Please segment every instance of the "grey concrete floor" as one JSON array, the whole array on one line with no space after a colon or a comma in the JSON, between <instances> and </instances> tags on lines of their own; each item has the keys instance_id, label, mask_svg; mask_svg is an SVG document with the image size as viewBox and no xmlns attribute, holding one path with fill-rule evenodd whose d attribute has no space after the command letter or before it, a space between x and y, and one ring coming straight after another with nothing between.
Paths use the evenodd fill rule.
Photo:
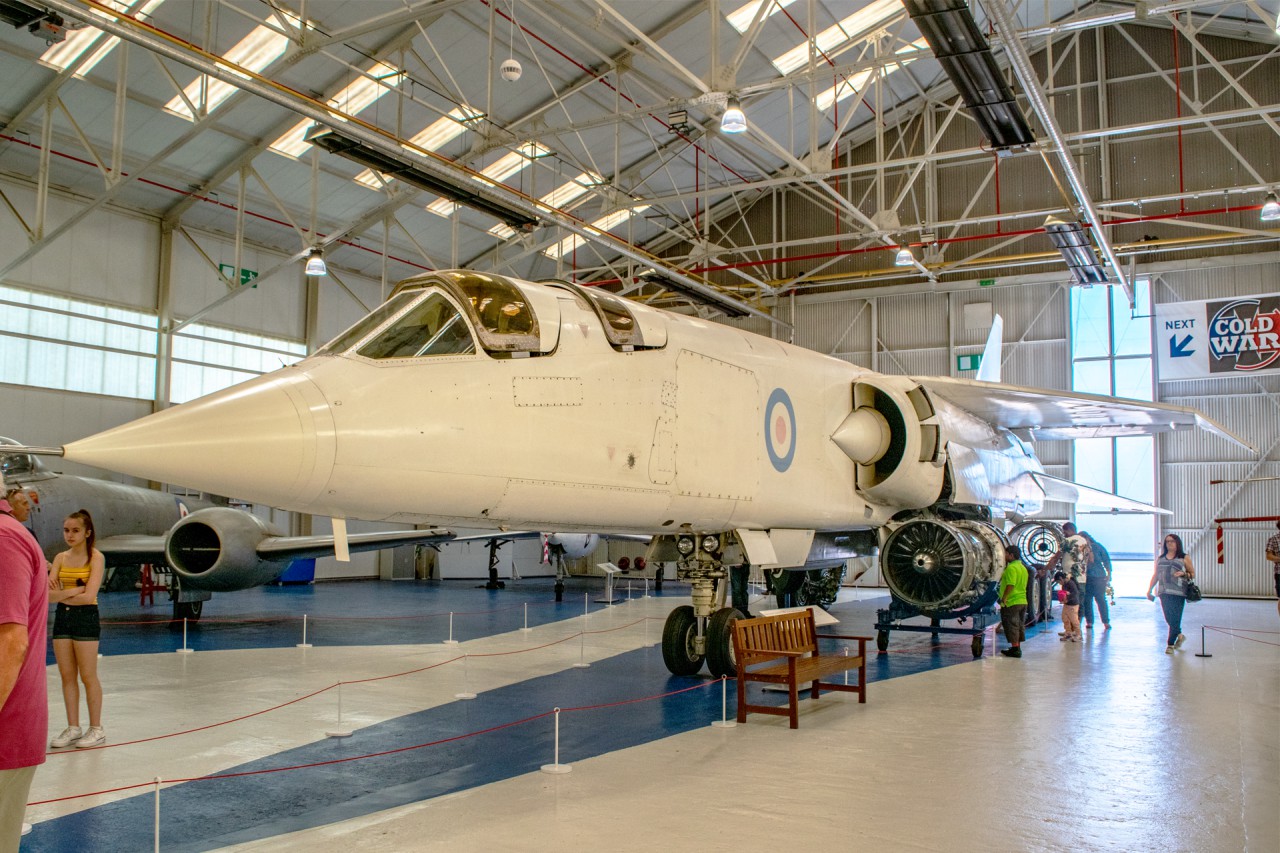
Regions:
<instances>
[{"instance_id":1,"label":"grey concrete floor","mask_svg":"<svg viewBox=\"0 0 1280 853\"><path fill-rule=\"evenodd\" d=\"M704 727L581 761L566 775L533 773L345 821L222 849L239 851L594 851L815 849L921 851L1280 851L1280 622L1274 601L1205 601L1187 609L1185 648L1165 656L1160 608L1123 600L1112 631L1061 644L1051 630L1027 641L1023 659L986 658L871 684L866 706L841 693L802 703L799 730L788 730L785 718L754 716L735 728ZM437 646L207 652L190 657L143 655L103 659L115 743L299 696L354 668L388 673L457 653ZM138 782L140 778L197 776L318 739L335 723L328 699L199 734L101 753L54 758L39 772L32 800ZM484 690L655 642L665 612L679 601L655 598L630 601L594 618L593 631L609 624L634 626L548 649L539 656L496 657L438 677L390 681L346 694L344 722L355 728ZM464 643L472 654L534 644L571 628L563 623ZM39 821L126 796L32 807L27 820ZM1201 625L1225 626L1206 633L1210 658L1198 658ZM50 682L55 718L60 710L54 674Z\"/></svg>"}]
</instances>

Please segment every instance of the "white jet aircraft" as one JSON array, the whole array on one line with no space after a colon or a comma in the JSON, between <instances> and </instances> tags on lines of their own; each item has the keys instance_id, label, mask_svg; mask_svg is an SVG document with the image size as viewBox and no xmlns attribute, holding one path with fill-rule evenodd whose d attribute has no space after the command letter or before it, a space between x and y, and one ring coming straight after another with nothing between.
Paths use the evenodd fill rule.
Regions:
<instances>
[{"instance_id":1,"label":"white jet aircraft","mask_svg":"<svg viewBox=\"0 0 1280 853\"><path fill-rule=\"evenodd\" d=\"M965 612L991 600L1003 566L1004 524L1038 512L1046 499L1150 511L1151 507L1045 475L1028 441L1130 435L1198 427L1238 440L1191 408L950 378L882 375L824 355L715 323L667 312L559 280L535 283L471 271L444 271L409 278L377 309L311 356L295 365L50 451L86 464L296 511L331 516L340 538L347 518L502 530L590 531L653 535L647 559L675 563L677 577L691 584L693 605L674 609L664 629L663 658L673 674L695 674L706 660L715 675L733 672L729 625L740 613L725 603L730 568L747 562L769 570L826 568L880 549L881 567L895 598L926 614Z\"/></svg>"}]
</instances>

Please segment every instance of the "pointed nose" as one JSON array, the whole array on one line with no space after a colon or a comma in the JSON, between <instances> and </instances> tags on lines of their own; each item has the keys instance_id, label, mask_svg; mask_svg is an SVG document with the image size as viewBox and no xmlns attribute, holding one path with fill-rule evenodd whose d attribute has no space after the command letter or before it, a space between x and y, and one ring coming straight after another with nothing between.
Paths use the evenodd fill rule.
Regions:
<instances>
[{"instance_id":1,"label":"pointed nose","mask_svg":"<svg viewBox=\"0 0 1280 853\"><path fill-rule=\"evenodd\" d=\"M333 428L328 404L319 388L296 368L287 368L66 445L64 458L141 478L198 489L202 491L288 509L300 509L324 489L333 466Z\"/></svg>"}]
</instances>

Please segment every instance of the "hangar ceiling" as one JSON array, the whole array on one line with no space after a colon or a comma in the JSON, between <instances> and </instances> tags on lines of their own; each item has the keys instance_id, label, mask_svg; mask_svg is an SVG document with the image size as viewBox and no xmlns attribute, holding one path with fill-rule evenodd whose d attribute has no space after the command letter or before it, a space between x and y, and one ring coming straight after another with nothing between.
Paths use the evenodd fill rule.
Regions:
<instances>
[{"instance_id":1,"label":"hangar ceiling","mask_svg":"<svg viewBox=\"0 0 1280 853\"><path fill-rule=\"evenodd\" d=\"M1280 186L1280 27L1277 1L1141 3L990 0L971 9L1037 140L1020 151L995 153L900 0L710 0L399 0L206 0L5 0L0 12L0 107L0 175L36 189L34 207L0 197L0 215L18 218L30 241L0 254L0 278L55 242L79 220L48 221L45 200L50 192L71 194L90 209L124 209L154 216L198 247L202 234L221 234L301 259L320 245L333 268L391 281L428 269L463 266L535 278L558 276L599 282L632 296L670 300L677 291L763 315L782 292L939 283L1030 270L1070 276L1043 227L1047 216L1082 223L1114 281L1134 261L1276 248L1277 229L1257 216L1267 193ZM316 124L387 156L400 156L407 170L396 178L307 143L305 133ZM454 204L413 181L424 172L537 220L533 228L514 230L491 212ZM719 127L730 99L742 105L749 129L732 135ZM1017 71L1019 55L1039 84L1042 112ZM500 73L512 58L522 73ZM904 247L911 265L894 265Z\"/></svg>"}]
</instances>

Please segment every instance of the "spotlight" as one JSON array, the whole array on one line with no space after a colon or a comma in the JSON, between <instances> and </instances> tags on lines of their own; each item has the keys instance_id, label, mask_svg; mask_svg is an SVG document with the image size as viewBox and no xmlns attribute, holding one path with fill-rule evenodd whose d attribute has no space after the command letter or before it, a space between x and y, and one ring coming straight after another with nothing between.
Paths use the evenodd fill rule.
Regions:
<instances>
[{"instance_id":1,"label":"spotlight","mask_svg":"<svg viewBox=\"0 0 1280 853\"><path fill-rule=\"evenodd\" d=\"M1264 221L1273 221L1280 220L1280 200L1277 199L1277 194L1273 192L1268 194L1260 212L1260 219Z\"/></svg>"},{"instance_id":2,"label":"spotlight","mask_svg":"<svg viewBox=\"0 0 1280 853\"><path fill-rule=\"evenodd\" d=\"M327 266L323 256L323 252L321 248L317 247L311 249L305 266L305 275L310 276L327 276Z\"/></svg>"},{"instance_id":3,"label":"spotlight","mask_svg":"<svg viewBox=\"0 0 1280 853\"><path fill-rule=\"evenodd\" d=\"M722 133L731 134L741 133L747 131L747 122L739 100L735 97L729 97L721 121L720 128Z\"/></svg>"},{"instance_id":4,"label":"spotlight","mask_svg":"<svg viewBox=\"0 0 1280 853\"><path fill-rule=\"evenodd\" d=\"M896 254L894 264L901 267L912 266L915 261L914 255L909 247L902 246Z\"/></svg>"}]
</instances>

